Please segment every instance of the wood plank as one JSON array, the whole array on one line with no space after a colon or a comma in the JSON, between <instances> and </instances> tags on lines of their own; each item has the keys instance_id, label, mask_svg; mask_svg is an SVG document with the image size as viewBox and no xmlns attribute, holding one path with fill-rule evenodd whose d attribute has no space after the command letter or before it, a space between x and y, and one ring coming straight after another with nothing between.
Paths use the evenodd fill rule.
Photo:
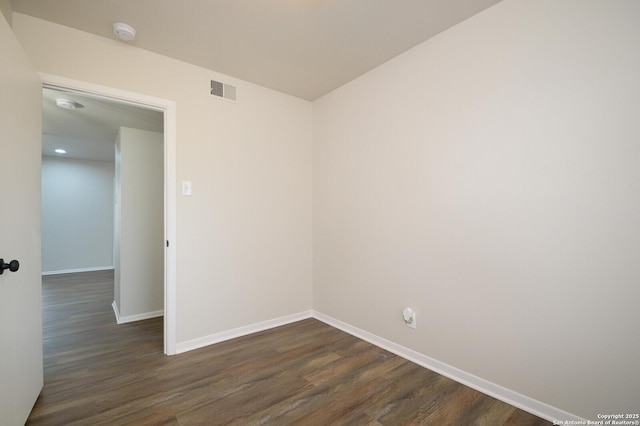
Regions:
<instances>
[{"instance_id":1,"label":"wood plank","mask_svg":"<svg viewBox=\"0 0 640 426\"><path fill-rule=\"evenodd\" d=\"M117 326L111 307L113 296L113 275L111 270L43 277L43 301L45 386L28 420L28 425L200 425L286 425L397 425L434 424L517 425L537 426L551 424L530 414L482 394L318 321L311 319L264 331L171 357L162 355L163 322L161 317Z\"/></svg>"}]
</instances>

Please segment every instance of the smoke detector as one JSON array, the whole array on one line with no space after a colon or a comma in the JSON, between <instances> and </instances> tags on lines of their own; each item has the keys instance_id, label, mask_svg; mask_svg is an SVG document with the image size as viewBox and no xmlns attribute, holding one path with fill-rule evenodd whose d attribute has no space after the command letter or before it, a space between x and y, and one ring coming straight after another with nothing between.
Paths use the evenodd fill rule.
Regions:
<instances>
[{"instance_id":1,"label":"smoke detector","mask_svg":"<svg viewBox=\"0 0 640 426\"><path fill-rule=\"evenodd\" d=\"M136 34L136 30L128 24L122 23L114 23L113 26L114 34L121 40L126 41L130 41L134 40Z\"/></svg>"}]
</instances>

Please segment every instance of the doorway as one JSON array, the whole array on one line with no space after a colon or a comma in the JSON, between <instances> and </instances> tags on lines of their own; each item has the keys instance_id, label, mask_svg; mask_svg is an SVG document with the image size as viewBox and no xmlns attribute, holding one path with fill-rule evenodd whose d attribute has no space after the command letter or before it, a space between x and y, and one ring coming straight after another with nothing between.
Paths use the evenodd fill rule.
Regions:
<instances>
[{"instance_id":1,"label":"doorway","mask_svg":"<svg viewBox=\"0 0 640 426\"><path fill-rule=\"evenodd\" d=\"M70 98L80 99L79 104L85 99L87 103L102 104L112 109L135 110L146 111L147 118L159 113L162 117L162 140L164 155L164 174L163 191L164 195L163 236L162 244L164 249L163 269L164 283L162 291L163 299L163 308L160 312L164 313L164 353L168 355L175 354L176 337L175 314L175 185L175 102L105 87L47 75L41 75L44 89L64 94L68 94ZM43 149L55 149L51 145Z\"/></svg>"}]
</instances>

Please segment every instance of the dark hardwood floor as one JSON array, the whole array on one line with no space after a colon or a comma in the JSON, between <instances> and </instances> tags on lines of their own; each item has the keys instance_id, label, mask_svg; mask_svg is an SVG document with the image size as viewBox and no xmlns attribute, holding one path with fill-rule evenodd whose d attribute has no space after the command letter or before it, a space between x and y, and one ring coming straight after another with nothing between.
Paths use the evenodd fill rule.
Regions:
<instances>
[{"instance_id":1,"label":"dark hardwood floor","mask_svg":"<svg viewBox=\"0 0 640 426\"><path fill-rule=\"evenodd\" d=\"M113 273L108 271L43 277L43 317L45 386L26 424L33 425L290 425L546 425L550 423L471 389L313 319L306 320L170 357L162 355L162 318L117 325L111 306L113 298Z\"/></svg>"}]
</instances>

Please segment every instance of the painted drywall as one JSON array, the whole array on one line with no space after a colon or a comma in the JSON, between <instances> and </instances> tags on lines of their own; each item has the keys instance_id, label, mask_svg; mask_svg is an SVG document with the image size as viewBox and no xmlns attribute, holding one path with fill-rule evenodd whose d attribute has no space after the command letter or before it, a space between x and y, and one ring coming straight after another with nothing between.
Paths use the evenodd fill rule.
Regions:
<instances>
[{"instance_id":1,"label":"painted drywall","mask_svg":"<svg viewBox=\"0 0 640 426\"><path fill-rule=\"evenodd\" d=\"M162 311L164 306L164 139L161 133L121 127L116 140L115 183L115 245L114 256L116 268L114 272L115 300L121 317L153 316L155 312Z\"/></svg>"},{"instance_id":2,"label":"painted drywall","mask_svg":"<svg viewBox=\"0 0 640 426\"><path fill-rule=\"evenodd\" d=\"M69 159L44 156L42 160L42 263L43 273L68 272L78 270L107 269L113 267L113 215L114 163L110 162Z\"/></svg>"},{"instance_id":3,"label":"painted drywall","mask_svg":"<svg viewBox=\"0 0 640 426\"><path fill-rule=\"evenodd\" d=\"M630 48L637 39L638 4L632 1L557 1L523 2L506 0L314 103L314 207L311 213L311 109L309 103L112 41L15 13L13 29L40 71L177 101L178 118L178 180L193 180L194 196L178 198L178 340L183 342L311 307L311 217L314 221L314 307L322 312L511 389L587 418L600 411L615 412L638 406L637 321L634 317L639 267L632 263L638 254L636 168L638 127L638 50ZM211 77L239 85L239 104L212 99L201 91ZM407 304L418 312L418 329L406 329L399 314Z\"/></svg>"},{"instance_id":4,"label":"painted drywall","mask_svg":"<svg viewBox=\"0 0 640 426\"><path fill-rule=\"evenodd\" d=\"M201 68L142 50L136 47L23 15L14 12L13 29L38 71L77 80L175 101L177 118L177 181L190 180L193 184L193 196L177 195L177 298L177 339L179 343L311 309L312 131L311 103ZM238 103L213 98L209 93L211 78L238 86Z\"/></svg>"},{"instance_id":5,"label":"painted drywall","mask_svg":"<svg viewBox=\"0 0 640 426\"><path fill-rule=\"evenodd\" d=\"M12 14L13 12L11 2L10 0L0 0L0 11L9 25L10 27L12 23Z\"/></svg>"},{"instance_id":6,"label":"painted drywall","mask_svg":"<svg viewBox=\"0 0 640 426\"><path fill-rule=\"evenodd\" d=\"M568 412L596 421L598 414L635 413L640 405L640 322L637 317L640 294L640 101L640 2L633 0L597 1L572 0L504 1L314 102L314 309L323 313L502 386ZM404 306L417 311L417 330L406 327L401 316Z\"/></svg>"}]
</instances>

